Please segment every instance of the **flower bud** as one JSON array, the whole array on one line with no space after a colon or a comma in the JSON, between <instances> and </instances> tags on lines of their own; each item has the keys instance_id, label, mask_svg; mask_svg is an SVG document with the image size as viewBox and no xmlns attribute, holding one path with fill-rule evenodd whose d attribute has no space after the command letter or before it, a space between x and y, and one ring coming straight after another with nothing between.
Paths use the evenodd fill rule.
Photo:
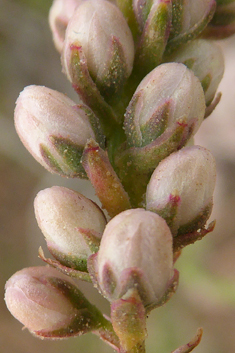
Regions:
<instances>
[{"instance_id":1,"label":"flower bud","mask_svg":"<svg viewBox=\"0 0 235 353\"><path fill-rule=\"evenodd\" d=\"M131 209L123 212L113 218L106 226L101 242L100 248L97 257L96 269L98 278L98 283L102 292L111 302L124 297L129 290L136 289L144 305L147 306L159 301L166 291L170 280L173 275L173 264L172 235L166 223L161 217L154 213L140 209Z\"/></svg>"},{"instance_id":2,"label":"flower bud","mask_svg":"<svg viewBox=\"0 0 235 353\"><path fill-rule=\"evenodd\" d=\"M97 310L94 306L90 304L76 286L74 282L67 276L50 267L30 267L17 272L7 281L5 288L5 299L7 307L14 317L27 327L30 332L39 337L46 338L66 338L70 336L80 335L96 328L99 324L97 321L98 317Z\"/></svg>"},{"instance_id":3,"label":"flower bud","mask_svg":"<svg viewBox=\"0 0 235 353\"><path fill-rule=\"evenodd\" d=\"M150 4L148 0L144 5L142 1L138 5L143 12L144 19L148 13L146 21L142 19L145 24L143 29L141 35L136 52L135 57L135 64L138 75L143 77L157 66L162 62L162 57L166 47L170 32L171 25L172 21L172 5L171 1L167 0L154 0L150 9Z\"/></svg>"},{"instance_id":4,"label":"flower bud","mask_svg":"<svg viewBox=\"0 0 235 353\"><path fill-rule=\"evenodd\" d=\"M130 146L143 147L158 139L161 144L163 143L163 133L168 131L174 127L181 124L187 125L188 137L196 133L204 117L205 109L205 100L202 87L198 79L185 65L177 63L167 63L159 66L152 71L145 77L137 88L127 109L124 122L127 139Z\"/></svg>"},{"instance_id":5,"label":"flower bud","mask_svg":"<svg viewBox=\"0 0 235 353\"><path fill-rule=\"evenodd\" d=\"M132 71L134 56L134 44L131 32L123 15L119 9L113 4L104 0L88 0L79 6L71 19L67 28L66 33L62 61L63 67L66 74L71 82L73 81L71 74L71 67L73 63L71 56L71 51L76 47L84 52L87 66L91 77L104 97L109 97L118 92Z\"/></svg>"},{"instance_id":6,"label":"flower bud","mask_svg":"<svg viewBox=\"0 0 235 353\"><path fill-rule=\"evenodd\" d=\"M87 271L86 265L87 259L92 253L97 252L102 234L106 224L106 219L101 209L96 204L79 193L64 187L55 186L41 191L36 196L34 203L36 217L38 224L46 238L48 249L57 260L64 265L82 271Z\"/></svg>"},{"instance_id":7,"label":"flower bud","mask_svg":"<svg viewBox=\"0 0 235 353\"><path fill-rule=\"evenodd\" d=\"M215 185L216 171L215 160L211 153L205 148L198 146L186 147L172 154L163 160L157 167L152 175L147 188L146 197L146 208L161 215L166 220L174 235L187 233L195 231L204 226L211 213L213 193Z\"/></svg>"},{"instance_id":8,"label":"flower bud","mask_svg":"<svg viewBox=\"0 0 235 353\"><path fill-rule=\"evenodd\" d=\"M17 132L23 144L39 163L52 173L56 173L63 176L70 177L78 177L85 178L86 174L80 162L84 147L89 138L100 140L101 144L103 139L97 119L93 112L86 106L82 103L77 105L66 96L58 92L42 86L27 86L21 93L16 103L15 114L15 124Z\"/></svg>"},{"instance_id":9,"label":"flower bud","mask_svg":"<svg viewBox=\"0 0 235 353\"><path fill-rule=\"evenodd\" d=\"M235 33L235 1L233 0L217 0L217 5L215 13L212 20L207 27L203 33L204 37L215 39L222 39L227 37L230 36Z\"/></svg>"},{"instance_id":10,"label":"flower bud","mask_svg":"<svg viewBox=\"0 0 235 353\"><path fill-rule=\"evenodd\" d=\"M65 37L65 33L68 23L74 12L77 6L79 6L82 2L87 0L54 0L49 13L49 24L52 32L53 38L54 43L57 50L61 53L62 51L64 41Z\"/></svg>"},{"instance_id":11,"label":"flower bud","mask_svg":"<svg viewBox=\"0 0 235 353\"><path fill-rule=\"evenodd\" d=\"M206 103L207 107L211 103L214 97L219 84L223 76L224 70L224 60L223 56L222 51L214 42L206 40L201 39L197 39L185 45L173 53L166 61L179 62L185 64L188 68L192 70L199 79L201 83L204 90Z\"/></svg>"},{"instance_id":12,"label":"flower bud","mask_svg":"<svg viewBox=\"0 0 235 353\"><path fill-rule=\"evenodd\" d=\"M216 6L216 0L186 0L182 1L174 0L171 2L173 3L172 10L173 10L172 17L172 26L167 49L169 51L176 49L179 45L183 44L195 38L200 34L210 21L214 14Z\"/></svg>"}]
</instances>

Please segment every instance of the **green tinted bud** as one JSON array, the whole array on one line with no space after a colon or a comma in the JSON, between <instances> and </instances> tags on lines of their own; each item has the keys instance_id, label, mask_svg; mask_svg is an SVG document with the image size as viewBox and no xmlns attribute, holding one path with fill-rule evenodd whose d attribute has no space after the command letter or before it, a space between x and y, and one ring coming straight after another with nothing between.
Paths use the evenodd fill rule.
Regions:
<instances>
[{"instance_id":1,"label":"green tinted bud","mask_svg":"<svg viewBox=\"0 0 235 353\"><path fill-rule=\"evenodd\" d=\"M129 76L132 70L134 55L134 45L132 35L126 21L121 12L116 6L109 2L104 0L88 0L78 7L70 21L66 31L62 60L64 70L68 78L75 84L71 75L71 65L73 65L71 58L71 48L77 47L82 49L90 75L104 97L108 99L119 91L122 87L125 81Z\"/></svg>"},{"instance_id":2,"label":"green tinted bud","mask_svg":"<svg viewBox=\"0 0 235 353\"><path fill-rule=\"evenodd\" d=\"M97 252L102 234L106 224L106 219L101 209L93 202L81 194L72 190L63 187L56 186L40 191L37 195L34 202L35 212L38 224L46 238L48 249L57 260L64 265L82 271L87 271L87 258L93 253Z\"/></svg>"},{"instance_id":3,"label":"green tinted bud","mask_svg":"<svg viewBox=\"0 0 235 353\"><path fill-rule=\"evenodd\" d=\"M16 129L23 144L39 163L52 173L56 173L63 176L70 177L77 177L86 178L85 172L80 162L84 147L88 139L92 137L102 143L104 139L97 119L93 112L83 103L77 104L63 94L42 86L27 86L21 93L16 103L15 114L14 116Z\"/></svg>"},{"instance_id":4,"label":"green tinted bud","mask_svg":"<svg viewBox=\"0 0 235 353\"><path fill-rule=\"evenodd\" d=\"M158 302L166 292L170 280L173 275L173 264L172 235L166 223L161 217L154 213L140 209L132 209L122 212L113 218L106 226L101 242L100 248L97 257L96 272L98 276L98 283L103 295L112 302L120 298L126 299L129 290L136 289L140 298L145 306Z\"/></svg>"},{"instance_id":5,"label":"green tinted bud","mask_svg":"<svg viewBox=\"0 0 235 353\"><path fill-rule=\"evenodd\" d=\"M168 44L167 49L168 52L176 49L179 45L184 44L189 41L197 37L204 29L211 20L215 11L216 5L216 0L172 0L172 7L173 11L172 16L172 26Z\"/></svg>"},{"instance_id":6,"label":"green tinted bud","mask_svg":"<svg viewBox=\"0 0 235 353\"><path fill-rule=\"evenodd\" d=\"M191 129L191 133L195 134L199 127L204 117L205 109L205 100L203 90L200 83L191 70L187 69L186 65L175 63L169 63L160 65L152 71L145 77L137 88L127 109L124 123L127 140L130 146L143 147L159 139L159 143L163 143L161 136L168 130L178 124L187 124Z\"/></svg>"},{"instance_id":7,"label":"green tinted bud","mask_svg":"<svg viewBox=\"0 0 235 353\"><path fill-rule=\"evenodd\" d=\"M198 39L191 42L183 46L172 54L171 56L167 58L167 61L178 62L185 64L188 68L192 70L199 79L202 85L205 95L206 102L207 106L211 103L214 97L219 84L223 76L224 70L224 60L223 56L222 51L214 42L202 39Z\"/></svg>"},{"instance_id":8,"label":"green tinted bud","mask_svg":"<svg viewBox=\"0 0 235 353\"><path fill-rule=\"evenodd\" d=\"M10 278L6 284L5 300L8 308L12 315L22 323L33 334L41 338L56 338L60 339L83 334L99 327L102 320L102 314L92 305L88 301L79 290L74 282L67 276L50 267L36 267L26 268L16 273Z\"/></svg>"},{"instance_id":9,"label":"green tinted bud","mask_svg":"<svg viewBox=\"0 0 235 353\"><path fill-rule=\"evenodd\" d=\"M208 37L214 39L221 39L230 36L235 33L235 1L233 0L217 0L217 4L216 11L212 20L209 24L208 26L203 33L204 37Z\"/></svg>"},{"instance_id":10,"label":"green tinted bud","mask_svg":"<svg viewBox=\"0 0 235 353\"><path fill-rule=\"evenodd\" d=\"M193 146L191 147L186 147L172 154L163 160L157 167L152 175L147 188L146 197L146 208L161 215L166 220L174 235L195 231L204 226L210 215L212 208L213 193L215 185L216 175L215 159L210 152L204 148L199 146Z\"/></svg>"}]
</instances>

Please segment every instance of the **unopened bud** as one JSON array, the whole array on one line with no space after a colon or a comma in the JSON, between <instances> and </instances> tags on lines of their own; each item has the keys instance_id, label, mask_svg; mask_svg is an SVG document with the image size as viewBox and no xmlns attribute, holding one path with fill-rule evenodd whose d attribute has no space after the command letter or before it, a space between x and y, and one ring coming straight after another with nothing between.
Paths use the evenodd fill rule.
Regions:
<instances>
[{"instance_id":1,"label":"unopened bud","mask_svg":"<svg viewBox=\"0 0 235 353\"><path fill-rule=\"evenodd\" d=\"M172 27L167 48L168 51L171 51L175 49L180 45L192 40L198 36L203 30L211 20L214 14L216 6L216 0L187 0L183 1L173 0L172 3L173 4L172 9L173 10L172 17Z\"/></svg>"},{"instance_id":2,"label":"unopened bud","mask_svg":"<svg viewBox=\"0 0 235 353\"><path fill-rule=\"evenodd\" d=\"M123 15L119 9L113 4L104 0L87 0L77 8L67 27L63 52L62 61L63 67L66 74L71 82L76 85L71 76L71 67L73 64L73 58L71 57L72 49L75 56L74 51L76 47L78 51L82 49L90 75L104 97L109 97L118 92L132 71L134 56L134 44L131 32Z\"/></svg>"},{"instance_id":3,"label":"unopened bud","mask_svg":"<svg viewBox=\"0 0 235 353\"><path fill-rule=\"evenodd\" d=\"M36 267L26 268L15 273L7 282L5 288L5 299L7 307L14 317L22 323L30 332L39 337L44 338L66 338L72 336L80 335L95 329L100 326L98 310L92 305L87 300L68 276L62 274L53 268L52 267Z\"/></svg>"},{"instance_id":4,"label":"unopened bud","mask_svg":"<svg viewBox=\"0 0 235 353\"><path fill-rule=\"evenodd\" d=\"M215 160L209 150L199 146L194 146L190 147L186 147L172 154L163 160L158 166L153 173L147 188L146 197L146 208L161 215L166 220L174 235L183 234L195 231L203 227L211 214L216 175Z\"/></svg>"},{"instance_id":5,"label":"unopened bud","mask_svg":"<svg viewBox=\"0 0 235 353\"><path fill-rule=\"evenodd\" d=\"M192 70L199 79L202 85L205 94L205 98L207 106L211 103L214 97L219 84L223 76L224 70L224 60L223 56L222 51L214 42L206 40L201 39L197 39L183 46L172 54L166 61L179 62L185 64L188 68Z\"/></svg>"},{"instance_id":6,"label":"unopened bud","mask_svg":"<svg viewBox=\"0 0 235 353\"><path fill-rule=\"evenodd\" d=\"M185 125L190 134L195 134L199 127L203 119L205 111L205 100L202 87L197 77L185 65L177 63L168 63L160 65L152 71L145 77L137 88L127 109L125 116L125 130L128 142L130 146L143 147L159 139L159 144L163 144L162 134L178 125Z\"/></svg>"},{"instance_id":7,"label":"unopened bud","mask_svg":"<svg viewBox=\"0 0 235 353\"><path fill-rule=\"evenodd\" d=\"M54 0L49 13L49 22L53 37L53 40L56 48L61 54L62 50L65 37L65 33L68 23L74 12L77 6L78 6L86 0Z\"/></svg>"},{"instance_id":8,"label":"unopened bud","mask_svg":"<svg viewBox=\"0 0 235 353\"><path fill-rule=\"evenodd\" d=\"M43 190L38 193L34 202L35 212L38 224L42 231L46 239L48 248L54 257L63 265L82 271L87 271L87 258L93 253L97 252L102 234L106 224L106 219L101 209L96 204L79 193L64 187L54 186L54 187Z\"/></svg>"},{"instance_id":9,"label":"unopened bud","mask_svg":"<svg viewBox=\"0 0 235 353\"><path fill-rule=\"evenodd\" d=\"M100 248L97 257L96 269L98 277L97 279L101 290L105 297L112 302L120 298L124 299L128 291L134 289L138 291L138 294L142 301L143 305L147 306L159 301L167 290L169 282L173 274L173 264L172 235L166 223L161 217L154 213L140 209L131 209L123 212L113 218L106 226L101 242Z\"/></svg>"},{"instance_id":10,"label":"unopened bud","mask_svg":"<svg viewBox=\"0 0 235 353\"><path fill-rule=\"evenodd\" d=\"M73 101L63 94L48 88L41 86L27 86L21 93L16 103L15 114L15 124L17 132L23 144L38 162L51 172L68 177L77 177L86 178L85 172L80 162L84 147L88 139L92 137L102 143L103 137L96 117L89 107L81 103L77 105Z\"/></svg>"},{"instance_id":11,"label":"unopened bud","mask_svg":"<svg viewBox=\"0 0 235 353\"><path fill-rule=\"evenodd\" d=\"M234 34L235 32L235 0L217 0L217 5L215 13L212 20L207 27L203 33L203 36L207 38L218 39L222 39L230 36Z\"/></svg>"}]
</instances>

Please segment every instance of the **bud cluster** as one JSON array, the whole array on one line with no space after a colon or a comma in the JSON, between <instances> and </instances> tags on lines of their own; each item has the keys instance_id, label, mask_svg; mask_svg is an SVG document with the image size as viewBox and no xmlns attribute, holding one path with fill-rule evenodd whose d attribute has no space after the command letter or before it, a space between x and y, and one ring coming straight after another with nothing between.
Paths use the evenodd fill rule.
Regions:
<instances>
[{"instance_id":1,"label":"bud cluster","mask_svg":"<svg viewBox=\"0 0 235 353\"><path fill-rule=\"evenodd\" d=\"M37 161L49 171L67 177L89 178L106 213L95 203L79 193L64 187L55 186L38 192L34 204L36 218L53 259L46 259L41 248L39 255L50 267L28 268L16 273L6 284L6 303L12 314L34 334L42 337L61 338L91 332L96 333L120 353L144 352L147 313L166 302L177 289L179 273L174 268L174 263L185 246L191 244L213 230L214 224L206 225L212 210L216 174L214 157L207 149L193 144L193 137L204 120L215 107L220 97L216 92L224 70L223 56L218 45L206 39L213 28L232 28L234 1L196 0L179 1L175 0L54 0L48 17L55 45L61 55L62 69L78 95L76 103L61 93L42 86L27 86L16 101L15 125L21 141ZM83 295L69 276L91 282L111 304L111 316L108 320ZM190 343L190 351L200 342L201 332ZM231 20L225 23L222 18L225 11L231 11ZM174 352L189 353L183 346Z\"/></svg>"}]
</instances>

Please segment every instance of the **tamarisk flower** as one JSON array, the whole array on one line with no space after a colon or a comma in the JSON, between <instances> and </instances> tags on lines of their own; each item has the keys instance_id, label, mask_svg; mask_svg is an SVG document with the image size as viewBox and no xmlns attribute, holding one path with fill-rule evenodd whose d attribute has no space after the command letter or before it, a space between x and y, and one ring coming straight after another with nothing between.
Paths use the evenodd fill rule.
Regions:
<instances>
[{"instance_id":1,"label":"tamarisk flower","mask_svg":"<svg viewBox=\"0 0 235 353\"><path fill-rule=\"evenodd\" d=\"M152 175L147 188L146 197L146 208L161 215L166 220L174 235L178 235L196 231L205 225L211 213L213 202L213 193L215 185L216 173L215 160L209 150L199 146L186 147L172 154L163 160L157 167Z\"/></svg>"},{"instance_id":2,"label":"tamarisk flower","mask_svg":"<svg viewBox=\"0 0 235 353\"><path fill-rule=\"evenodd\" d=\"M7 282L5 288L5 300L8 308L12 315L28 328L29 331L35 335L42 338L66 338L72 336L80 335L95 329L100 326L99 320L102 320L102 314L92 305L88 301L69 277L50 267L36 267L26 268L15 273Z\"/></svg>"},{"instance_id":3,"label":"tamarisk flower","mask_svg":"<svg viewBox=\"0 0 235 353\"><path fill-rule=\"evenodd\" d=\"M54 187L43 190L38 193L35 199L34 204L36 217L38 224L46 238L48 249L57 260L64 265L82 271L87 271L87 258L93 253L98 251L100 240L106 224L106 219L101 209L96 204L79 193L64 187L54 186Z\"/></svg>"},{"instance_id":4,"label":"tamarisk flower","mask_svg":"<svg viewBox=\"0 0 235 353\"><path fill-rule=\"evenodd\" d=\"M103 0L86 0L76 10L73 16L70 20L66 32L62 60L63 69L70 81L75 85L80 84L75 77L74 70L81 72L83 65L87 66L90 76L104 97L109 97L118 92L132 71L134 56L134 44L131 32L121 11L113 3ZM80 62L75 64L74 60L75 56L79 57Z\"/></svg>"},{"instance_id":5,"label":"tamarisk flower","mask_svg":"<svg viewBox=\"0 0 235 353\"><path fill-rule=\"evenodd\" d=\"M23 144L39 163L52 173L56 173L62 176L87 178L85 172L80 162L84 147L87 141L91 137L103 144L103 136L97 119L91 109L81 102L77 104L63 94L48 88L41 86L27 86L21 93L17 100L16 105L14 118L17 132Z\"/></svg>"}]
</instances>

